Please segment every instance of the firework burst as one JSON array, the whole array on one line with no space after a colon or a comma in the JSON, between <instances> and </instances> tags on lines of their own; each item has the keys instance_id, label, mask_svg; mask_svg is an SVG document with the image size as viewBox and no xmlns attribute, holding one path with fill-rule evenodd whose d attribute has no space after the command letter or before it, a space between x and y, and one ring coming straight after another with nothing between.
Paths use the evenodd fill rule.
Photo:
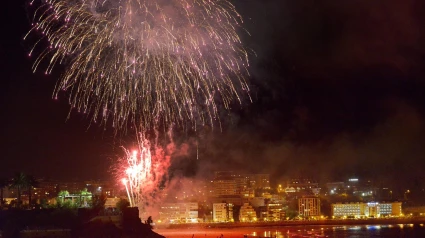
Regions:
<instances>
[{"instance_id":1,"label":"firework burst","mask_svg":"<svg viewBox=\"0 0 425 238\"><path fill-rule=\"evenodd\" d=\"M170 156L173 152L173 148L162 149L159 145L152 146L149 141L141 136L138 142L138 149L133 150L129 150L123 147L123 149L125 156L119 159L116 166L116 175L118 179L120 179L124 186L130 203L130 206L137 207L142 211L144 209L146 200L155 201L155 193L158 192L159 186L161 182L167 175L168 169L170 165Z\"/></svg>"},{"instance_id":2,"label":"firework burst","mask_svg":"<svg viewBox=\"0 0 425 238\"><path fill-rule=\"evenodd\" d=\"M144 147L139 158L138 153L135 149L132 153L125 149L123 150L125 151L128 164L128 166L125 171L126 178L123 178L122 181L126 189L126 190L130 204L130 206L139 206L142 200L141 195L142 197L142 183L149 182L151 169L151 156L150 151Z\"/></svg>"},{"instance_id":3,"label":"firework burst","mask_svg":"<svg viewBox=\"0 0 425 238\"><path fill-rule=\"evenodd\" d=\"M40 53L33 66L34 71L45 65L45 73L49 75L56 64L67 64L66 70L58 82L53 96L57 98L60 91L68 91L70 107L88 114L94 122L105 123L110 120L116 129L124 129L127 124L136 125L142 128L148 128L158 123L169 125L177 124L182 125L188 120L193 127L197 124L212 124L218 117L219 104L228 110L231 103L236 100L240 102L243 92L249 95L246 80L248 61L248 56L237 33L242 19L228 0L44 0L40 7L35 11L33 27L28 34L37 31L43 36L35 45L29 55L44 37L50 46Z\"/></svg>"}]
</instances>

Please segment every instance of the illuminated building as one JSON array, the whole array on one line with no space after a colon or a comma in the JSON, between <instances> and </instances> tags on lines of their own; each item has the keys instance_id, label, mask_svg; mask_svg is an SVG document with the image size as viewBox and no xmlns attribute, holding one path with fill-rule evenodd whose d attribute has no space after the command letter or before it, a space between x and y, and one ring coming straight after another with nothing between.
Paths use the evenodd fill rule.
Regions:
<instances>
[{"instance_id":1,"label":"illuminated building","mask_svg":"<svg viewBox=\"0 0 425 238\"><path fill-rule=\"evenodd\" d=\"M240 195L242 196L240 197L247 198L254 198L255 196L255 189L253 188L246 188L242 190Z\"/></svg>"},{"instance_id":2,"label":"illuminated building","mask_svg":"<svg viewBox=\"0 0 425 238\"><path fill-rule=\"evenodd\" d=\"M280 203L269 203L259 208L260 212L260 219L263 221L280 221L284 219L285 217L285 212L283 209L283 205Z\"/></svg>"},{"instance_id":3,"label":"illuminated building","mask_svg":"<svg viewBox=\"0 0 425 238\"><path fill-rule=\"evenodd\" d=\"M402 213L402 203L400 202L394 202L392 203L380 203L379 206L379 215L382 216L400 216Z\"/></svg>"},{"instance_id":4,"label":"illuminated building","mask_svg":"<svg viewBox=\"0 0 425 238\"><path fill-rule=\"evenodd\" d=\"M358 218L363 217L365 213L364 209L365 209L364 203L350 203L346 204L332 204L332 216L338 218L345 217L349 217Z\"/></svg>"},{"instance_id":5,"label":"illuminated building","mask_svg":"<svg viewBox=\"0 0 425 238\"><path fill-rule=\"evenodd\" d=\"M216 222L232 222L234 221L233 216L233 204L229 203L214 203L213 206L213 221Z\"/></svg>"},{"instance_id":6,"label":"illuminated building","mask_svg":"<svg viewBox=\"0 0 425 238\"><path fill-rule=\"evenodd\" d=\"M345 183L343 182L328 182L330 183L326 183L327 192L331 195L337 194L341 194L346 192Z\"/></svg>"},{"instance_id":7,"label":"illuminated building","mask_svg":"<svg viewBox=\"0 0 425 238\"><path fill-rule=\"evenodd\" d=\"M33 195L39 195L34 197L42 198L51 198L56 197L58 192L59 192L58 187L58 182L56 181L47 180L43 179L38 180L39 183L37 188L34 188L34 193L36 192L38 193Z\"/></svg>"},{"instance_id":8,"label":"illuminated building","mask_svg":"<svg viewBox=\"0 0 425 238\"><path fill-rule=\"evenodd\" d=\"M250 197L254 197L254 189L248 187L249 181L249 177L245 175L235 175L231 176L233 177L236 183L236 193L241 195L241 196L246 198Z\"/></svg>"},{"instance_id":9,"label":"illuminated building","mask_svg":"<svg viewBox=\"0 0 425 238\"><path fill-rule=\"evenodd\" d=\"M262 194L261 192L261 197L264 197L266 199L272 199L273 195L271 193L267 192L263 192Z\"/></svg>"},{"instance_id":10,"label":"illuminated building","mask_svg":"<svg viewBox=\"0 0 425 238\"><path fill-rule=\"evenodd\" d=\"M361 180L358 178L350 178L345 182L332 182L326 183L326 189L327 189L326 193L330 195L345 194L353 195L359 197L369 197L372 199L376 198L378 188L374 187L373 185L373 181L369 180Z\"/></svg>"},{"instance_id":11,"label":"illuminated building","mask_svg":"<svg viewBox=\"0 0 425 238\"><path fill-rule=\"evenodd\" d=\"M239 221L242 222L248 222L257 221L257 218L256 213L252 206L249 205L249 203L244 203L244 205L240 207Z\"/></svg>"},{"instance_id":12,"label":"illuminated building","mask_svg":"<svg viewBox=\"0 0 425 238\"><path fill-rule=\"evenodd\" d=\"M382 217L396 217L402 215L402 209L401 202L385 203L371 202L366 203L348 203L342 204L340 203L332 204L332 216L336 218L358 218L373 217L377 218Z\"/></svg>"},{"instance_id":13,"label":"illuminated building","mask_svg":"<svg viewBox=\"0 0 425 238\"><path fill-rule=\"evenodd\" d=\"M250 188L259 189L270 189L270 175L268 174L250 174L245 176L249 177L248 178L248 185Z\"/></svg>"},{"instance_id":14,"label":"illuminated building","mask_svg":"<svg viewBox=\"0 0 425 238\"><path fill-rule=\"evenodd\" d=\"M372 197L376 196L376 192L377 188L373 186L373 182L370 180L361 180L357 178L350 178L346 184L346 189L349 194L360 197Z\"/></svg>"},{"instance_id":15,"label":"illuminated building","mask_svg":"<svg viewBox=\"0 0 425 238\"><path fill-rule=\"evenodd\" d=\"M194 223L198 222L198 204L196 203L164 203L160 208L159 214L160 218L163 222L176 223Z\"/></svg>"},{"instance_id":16,"label":"illuminated building","mask_svg":"<svg viewBox=\"0 0 425 238\"><path fill-rule=\"evenodd\" d=\"M236 185L236 181L233 178L229 177L230 178L222 178L224 177L220 178L214 179L214 195L218 197L220 196L231 195L239 195L235 192L237 191Z\"/></svg>"},{"instance_id":17,"label":"illuminated building","mask_svg":"<svg viewBox=\"0 0 425 238\"><path fill-rule=\"evenodd\" d=\"M320 189L317 182L309 179L292 179L287 182L287 187L283 190L287 193L293 193L312 194L316 195L320 193Z\"/></svg>"},{"instance_id":18,"label":"illuminated building","mask_svg":"<svg viewBox=\"0 0 425 238\"><path fill-rule=\"evenodd\" d=\"M213 181L213 184L214 196L218 197L222 196L233 195L239 195L237 192L237 184L232 171L220 171L215 173L215 177Z\"/></svg>"},{"instance_id":19,"label":"illuminated building","mask_svg":"<svg viewBox=\"0 0 425 238\"><path fill-rule=\"evenodd\" d=\"M293 187L288 187L284 189L285 193L296 193L297 191L297 189Z\"/></svg>"},{"instance_id":20,"label":"illuminated building","mask_svg":"<svg viewBox=\"0 0 425 238\"><path fill-rule=\"evenodd\" d=\"M114 182L109 181L91 180L90 181L86 181L84 182L87 189L94 194L104 194L108 197L112 198L113 197L119 196L119 192L122 188L122 184L119 185L119 187L115 185L114 186Z\"/></svg>"},{"instance_id":21,"label":"illuminated building","mask_svg":"<svg viewBox=\"0 0 425 238\"><path fill-rule=\"evenodd\" d=\"M215 171L215 177L213 181L213 188L214 196L218 197L232 195L236 195L240 196L244 198L251 198L255 196L255 189L262 189L266 190L270 188L269 174L251 174L245 175L241 174L237 174L232 171Z\"/></svg>"},{"instance_id":22,"label":"illuminated building","mask_svg":"<svg viewBox=\"0 0 425 238\"><path fill-rule=\"evenodd\" d=\"M306 219L317 218L321 215L320 210L320 199L317 197L303 197L298 199L299 214L302 218Z\"/></svg>"},{"instance_id":23,"label":"illuminated building","mask_svg":"<svg viewBox=\"0 0 425 238\"><path fill-rule=\"evenodd\" d=\"M22 204L28 204L29 200L29 194L27 193L31 192L31 198L33 204L35 202L40 203L40 199L44 199L48 200L52 198L56 198L57 194L59 192L57 188L59 183L51 181L47 181L43 179L38 179L37 182L38 182L38 186L37 187L33 187L29 190L24 188L21 192L21 200ZM5 199L9 201L15 200L17 197L17 189L8 187L7 186L4 190L4 194L3 195L4 199Z\"/></svg>"}]
</instances>

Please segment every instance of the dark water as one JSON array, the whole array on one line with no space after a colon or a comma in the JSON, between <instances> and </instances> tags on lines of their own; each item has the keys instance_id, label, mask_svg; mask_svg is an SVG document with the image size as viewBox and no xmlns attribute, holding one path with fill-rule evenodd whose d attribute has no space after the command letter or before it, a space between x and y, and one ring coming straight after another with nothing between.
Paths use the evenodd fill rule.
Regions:
<instances>
[{"instance_id":1,"label":"dark water","mask_svg":"<svg viewBox=\"0 0 425 238\"><path fill-rule=\"evenodd\" d=\"M387 238L398 237L425 237L425 227L423 224L419 225L407 224L400 224L396 225L373 225L351 226L311 226L282 228L252 228L254 231L247 233L248 237L274 237L278 238L297 237L333 237L337 238L342 237L356 238L379 237Z\"/></svg>"},{"instance_id":2,"label":"dark water","mask_svg":"<svg viewBox=\"0 0 425 238\"><path fill-rule=\"evenodd\" d=\"M425 238L425 228L424 224L417 225L409 224L399 224L395 225L344 225L314 226L296 226L274 227L251 227L219 229L172 229L158 230L158 233L168 238L215 238L219 237L230 238L243 238L245 234L248 238L271 237L275 238L316 237L342 238L346 237L353 238L364 238L373 237L392 238L405 237L412 238L421 237Z\"/></svg>"}]
</instances>

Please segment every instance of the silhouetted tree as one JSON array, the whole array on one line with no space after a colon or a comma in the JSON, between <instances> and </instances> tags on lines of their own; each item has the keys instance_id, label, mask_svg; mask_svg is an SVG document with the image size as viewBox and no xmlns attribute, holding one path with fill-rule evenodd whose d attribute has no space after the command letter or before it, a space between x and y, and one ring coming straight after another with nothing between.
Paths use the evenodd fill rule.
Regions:
<instances>
[{"instance_id":1,"label":"silhouetted tree","mask_svg":"<svg viewBox=\"0 0 425 238\"><path fill-rule=\"evenodd\" d=\"M27 175L26 178L26 187L28 190L29 205L31 208L32 196L32 189L35 188L39 187L39 183L35 177L31 175Z\"/></svg>"},{"instance_id":2,"label":"silhouetted tree","mask_svg":"<svg viewBox=\"0 0 425 238\"><path fill-rule=\"evenodd\" d=\"M15 189L17 189L17 207L20 208L22 203L21 200L21 193L23 189L27 188L27 177L24 173L20 172L15 174L11 181L10 188Z\"/></svg>"}]
</instances>

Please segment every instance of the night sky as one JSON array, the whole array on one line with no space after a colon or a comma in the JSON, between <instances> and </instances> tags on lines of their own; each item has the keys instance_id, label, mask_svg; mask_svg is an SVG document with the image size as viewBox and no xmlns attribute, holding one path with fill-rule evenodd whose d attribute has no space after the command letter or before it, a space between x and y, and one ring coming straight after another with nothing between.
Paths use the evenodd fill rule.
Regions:
<instances>
[{"instance_id":1,"label":"night sky","mask_svg":"<svg viewBox=\"0 0 425 238\"><path fill-rule=\"evenodd\" d=\"M362 0L344 1L240 0L235 2L238 10L244 16L245 26L252 36L242 35L247 46L257 53L251 57L251 85L253 102L245 101L242 106L235 106L230 113L223 112L223 130L204 128L196 133L176 130L174 134L176 143L187 143L191 148L188 156L172 159L172 169L190 177L208 175L212 170L227 169L270 173L275 180L293 177L309 177L321 180L339 180L354 176L371 178L383 183L401 185L411 184L419 188L425 184L425 2L418 0L394 0L378 1ZM129 136L115 136L112 129L89 124L89 120L80 114L73 112L68 120L69 107L65 95L54 101L51 96L56 82L63 69L57 67L52 75L46 76L41 72L32 73L31 68L34 59L27 56L31 44L22 40L30 27L29 12L24 0L15 0L6 2L3 16L0 54L1 74L0 124L1 128L0 147L1 156L0 177L6 177L18 171L56 179L83 179L108 178L112 159L121 153L120 145L132 142ZM194 152L195 141L199 142L199 161Z\"/></svg>"}]
</instances>

